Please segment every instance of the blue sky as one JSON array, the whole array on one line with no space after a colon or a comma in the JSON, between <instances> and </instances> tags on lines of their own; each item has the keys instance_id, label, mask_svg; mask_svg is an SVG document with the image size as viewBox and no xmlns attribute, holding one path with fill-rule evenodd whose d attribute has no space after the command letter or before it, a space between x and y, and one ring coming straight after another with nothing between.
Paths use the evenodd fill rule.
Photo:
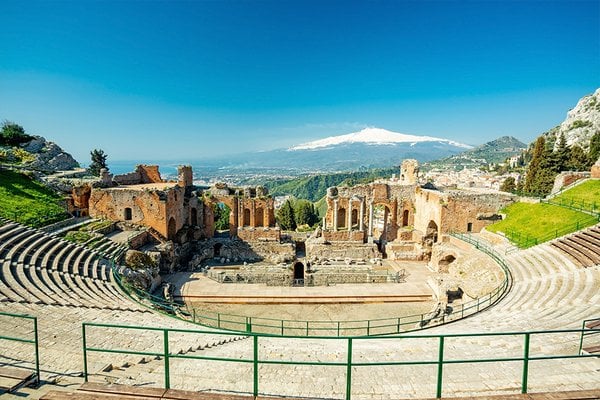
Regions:
<instances>
[{"instance_id":1,"label":"blue sky","mask_svg":"<svg viewBox=\"0 0 600 400\"><path fill-rule=\"evenodd\" d=\"M369 125L404 133L437 136L477 145L506 134L528 141L562 121L578 99L600 87L600 1L440 1L148 1L114 2L102 1L44 2L0 1L0 118L18 122L29 132L54 140L81 161L87 162L91 148L103 148L112 160L196 160L222 154L284 147L328 136L353 132Z\"/></svg>"}]
</instances>

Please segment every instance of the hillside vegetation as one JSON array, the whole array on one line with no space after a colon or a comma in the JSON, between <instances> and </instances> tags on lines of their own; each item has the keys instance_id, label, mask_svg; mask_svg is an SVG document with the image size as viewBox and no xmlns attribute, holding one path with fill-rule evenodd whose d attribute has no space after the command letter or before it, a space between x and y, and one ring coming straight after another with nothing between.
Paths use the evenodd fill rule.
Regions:
<instances>
[{"instance_id":1,"label":"hillside vegetation","mask_svg":"<svg viewBox=\"0 0 600 400\"><path fill-rule=\"evenodd\" d=\"M518 246L524 248L529 247L584 228L598 223L598 216L576 210L576 208L591 210L594 204L596 209L600 206L600 180L589 180L551 199L552 204L542 203L515 203L500 211L506 214L506 218L487 227L488 231L505 233L506 237Z\"/></svg>"},{"instance_id":2,"label":"hillside vegetation","mask_svg":"<svg viewBox=\"0 0 600 400\"><path fill-rule=\"evenodd\" d=\"M567 206L596 211L600 210L600 180L588 180L552 198L550 202L561 204Z\"/></svg>"},{"instance_id":3,"label":"hillside vegetation","mask_svg":"<svg viewBox=\"0 0 600 400\"><path fill-rule=\"evenodd\" d=\"M268 188L271 195L291 195L300 199L306 199L315 202L324 197L328 187L346 185L350 186L362 183L367 183L378 178L389 177L394 173L398 173L399 169L397 167L385 169L375 169L367 171L363 171L317 175L302 177L284 181L272 181L265 184Z\"/></svg>"},{"instance_id":4,"label":"hillside vegetation","mask_svg":"<svg viewBox=\"0 0 600 400\"><path fill-rule=\"evenodd\" d=\"M7 218L28 225L36 227L42 226L52 222L58 221L66 218L67 214L64 205L62 205L62 198L51 191L41 184L25 175L9 170L4 170L0 169L0 217Z\"/></svg>"}]
</instances>

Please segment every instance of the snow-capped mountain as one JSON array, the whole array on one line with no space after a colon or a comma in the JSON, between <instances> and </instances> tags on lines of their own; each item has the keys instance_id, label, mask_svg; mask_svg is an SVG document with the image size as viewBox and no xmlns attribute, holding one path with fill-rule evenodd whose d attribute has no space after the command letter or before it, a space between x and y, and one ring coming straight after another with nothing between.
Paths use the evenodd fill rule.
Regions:
<instances>
[{"instance_id":1,"label":"snow-capped mountain","mask_svg":"<svg viewBox=\"0 0 600 400\"><path fill-rule=\"evenodd\" d=\"M451 156L462 152L472 147L452 140L425 136L408 135L377 128L367 128L358 132L337 136L333 136L283 149L241 154L237 156L229 156L223 164L230 170L259 171L274 170L291 174L300 173L339 171L353 171L366 168L385 168L400 164L405 159L415 159L420 162L424 162Z\"/></svg>"},{"instance_id":2,"label":"snow-capped mountain","mask_svg":"<svg viewBox=\"0 0 600 400\"><path fill-rule=\"evenodd\" d=\"M357 132L343 135L333 136L290 147L288 151L309 150L314 150L347 144L361 143L373 145L387 145L399 143L407 143L411 145L424 142L431 142L446 143L453 146L466 149L472 148L472 146L445 139L427 136L421 136L399 133L379 128L370 127Z\"/></svg>"}]
</instances>

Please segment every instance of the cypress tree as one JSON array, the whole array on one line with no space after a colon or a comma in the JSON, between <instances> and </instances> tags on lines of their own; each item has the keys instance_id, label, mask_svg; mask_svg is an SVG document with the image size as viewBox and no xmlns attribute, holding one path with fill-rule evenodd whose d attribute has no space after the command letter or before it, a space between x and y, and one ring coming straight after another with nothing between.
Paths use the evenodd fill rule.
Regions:
<instances>
[{"instance_id":1,"label":"cypress tree","mask_svg":"<svg viewBox=\"0 0 600 400\"><path fill-rule=\"evenodd\" d=\"M568 169L569 162L570 156L570 150L566 142L565 136L561 133L557 141L557 146L555 150L552 155L552 159L553 163L552 168L557 174Z\"/></svg>"},{"instance_id":2,"label":"cypress tree","mask_svg":"<svg viewBox=\"0 0 600 400\"><path fill-rule=\"evenodd\" d=\"M590 143L588 155L588 170L600 157L600 132L596 132L592 137L590 141Z\"/></svg>"},{"instance_id":3,"label":"cypress tree","mask_svg":"<svg viewBox=\"0 0 600 400\"><path fill-rule=\"evenodd\" d=\"M296 223L294 214L294 210L290 201L291 200L287 200L281 208L277 212L276 218L279 225L283 230L296 230Z\"/></svg>"},{"instance_id":4,"label":"cypress tree","mask_svg":"<svg viewBox=\"0 0 600 400\"><path fill-rule=\"evenodd\" d=\"M534 146L532 158L529 164L523 189L527 193L535 193L537 189L537 181L538 183L541 168L540 165L543 159L545 151L545 140L543 136L537 138Z\"/></svg>"},{"instance_id":5,"label":"cypress tree","mask_svg":"<svg viewBox=\"0 0 600 400\"><path fill-rule=\"evenodd\" d=\"M574 145L570 148L570 152L568 164L568 169L575 171L585 171L589 169L588 162L588 157L584 150L578 145Z\"/></svg>"}]
</instances>

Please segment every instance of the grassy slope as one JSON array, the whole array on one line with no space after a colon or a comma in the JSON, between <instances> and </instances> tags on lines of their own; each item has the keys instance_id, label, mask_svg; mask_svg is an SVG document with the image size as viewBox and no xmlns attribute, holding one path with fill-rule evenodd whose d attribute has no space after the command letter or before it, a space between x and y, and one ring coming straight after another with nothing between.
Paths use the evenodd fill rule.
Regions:
<instances>
[{"instance_id":1,"label":"grassy slope","mask_svg":"<svg viewBox=\"0 0 600 400\"><path fill-rule=\"evenodd\" d=\"M498 222L487 227L488 230L495 232L503 232L512 241L520 247L527 247L553 239L557 236L560 236L597 223L596 218L587 214L554 205L544 204L514 203L501 211L508 216L503 220Z\"/></svg>"},{"instance_id":2,"label":"grassy slope","mask_svg":"<svg viewBox=\"0 0 600 400\"><path fill-rule=\"evenodd\" d=\"M37 226L45 225L46 223L60 220L66 217L65 207L61 205L61 197L55 194L40 183L33 180L24 175L8 170L0 170L0 217L8 218L28 225Z\"/></svg>"},{"instance_id":3,"label":"grassy slope","mask_svg":"<svg viewBox=\"0 0 600 400\"><path fill-rule=\"evenodd\" d=\"M596 209L600 208L600 180L588 180L580 184L551 199L553 203L563 203L568 205L571 204L579 208L588 209L592 208Z\"/></svg>"}]
</instances>

